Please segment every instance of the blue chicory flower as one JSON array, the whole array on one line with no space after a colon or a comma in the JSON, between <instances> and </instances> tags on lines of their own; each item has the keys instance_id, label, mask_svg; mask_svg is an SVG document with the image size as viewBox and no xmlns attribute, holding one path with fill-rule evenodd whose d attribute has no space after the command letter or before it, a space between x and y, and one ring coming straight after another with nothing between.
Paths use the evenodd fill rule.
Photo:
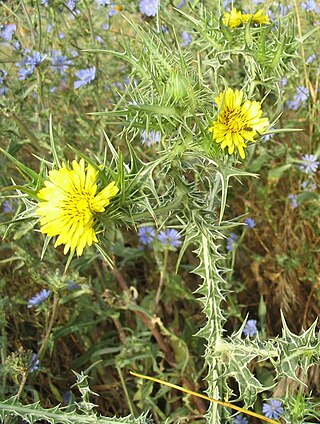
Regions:
<instances>
[{"instance_id":1,"label":"blue chicory flower","mask_svg":"<svg viewBox=\"0 0 320 424\"><path fill-rule=\"evenodd\" d=\"M247 418L243 415L242 414L238 414L234 419L233 423L236 424L248 424L249 422Z\"/></svg>"},{"instance_id":2,"label":"blue chicory flower","mask_svg":"<svg viewBox=\"0 0 320 424\"><path fill-rule=\"evenodd\" d=\"M115 4L111 5L110 4L108 11L107 17L111 17L117 14L121 9L121 7Z\"/></svg>"},{"instance_id":3,"label":"blue chicory flower","mask_svg":"<svg viewBox=\"0 0 320 424\"><path fill-rule=\"evenodd\" d=\"M251 319L249 320L248 320L243 330L243 334L246 336L252 337L256 335L258 333L257 326L257 320Z\"/></svg>"},{"instance_id":4,"label":"blue chicory flower","mask_svg":"<svg viewBox=\"0 0 320 424\"><path fill-rule=\"evenodd\" d=\"M39 305L42 303L50 296L51 291L49 290L43 289L42 291L38 293L30 299L29 298L28 304L28 308L40 306Z\"/></svg>"},{"instance_id":5,"label":"blue chicory flower","mask_svg":"<svg viewBox=\"0 0 320 424\"><path fill-rule=\"evenodd\" d=\"M95 0L98 5L101 6L105 6L110 4L110 0Z\"/></svg>"},{"instance_id":6,"label":"blue chicory flower","mask_svg":"<svg viewBox=\"0 0 320 424\"><path fill-rule=\"evenodd\" d=\"M67 280L67 288L66 286L67 290L75 290L80 288L81 286L73 281L71 280Z\"/></svg>"},{"instance_id":7,"label":"blue chicory flower","mask_svg":"<svg viewBox=\"0 0 320 424\"><path fill-rule=\"evenodd\" d=\"M273 419L277 419L283 414L284 410L282 402L279 400L274 399L270 399L270 400L264 403L262 409L263 414L268 418Z\"/></svg>"},{"instance_id":8,"label":"blue chicory flower","mask_svg":"<svg viewBox=\"0 0 320 424\"><path fill-rule=\"evenodd\" d=\"M11 202L9 200L5 200L2 205L2 208L3 212L8 213L12 212L13 208Z\"/></svg>"},{"instance_id":9,"label":"blue chicory flower","mask_svg":"<svg viewBox=\"0 0 320 424\"><path fill-rule=\"evenodd\" d=\"M250 217L246 217L244 221L245 223L248 227L249 228L251 229L255 227L256 224L255 223L254 219Z\"/></svg>"},{"instance_id":10,"label":"blue chicory flower","mask_svg":"<svg viewBox=\"0 0 320 424\"><path fill-rule=\"evenodd\" d=\"M20 68L18 74L19 72L19 79L22 80L26 79L28 76L32 75L36 67L37 67L46 59L47 55L48 54L41 54L40 52L36 51L32 53L26 49L25 53L27 53L26 57L22 62L18 62L16 65Z\"/></svg>"},{"instance_id":11,"label":"blue chicory flower","mask_svg":"<svg viewBox=\"0 0 320 424\"><path fill-rule=\"evenodd\" d=\"M315 0L306 0L301 3L301 8L305 9L308 12L313 12L318 13L320 12L320 8Z\"/></svg>"},{"instance_id":12,"label":"blue chicory flower","mask_svg":"<svg viewBox=\"0 0 320 424\"><path fill-rule=\"evenodd\" d=\"M306 173L309 174L314 173L316 172L319 165L319 161L317 161L317 157L315 155L311 154L304 154L306 155L302 156L302 162L300 166L300 169Z\"/></svg>"},{"instance_id":13,"label":"blue chicory flower","mask_svg":"<svg viewBox=\"0 0 320 424\"><path fill-rule=\"evenodd\" d=\"M294 194L290 194L289 193L288 198L290 201L291 205L293 208L297 208L298 206L297 197L298 196Z\"/></svg>"},{"instance_id":14,"label":"blue chicory flower","mask_svg":"<svg viewBox=\"0 0 320 424\"><path fill-rule=\"evenodd\" d=\"M67 58L67 56L63 55L60 50L53 50L52 52L52 56L51 60L52 64L51 66L54 73L59 72L61 76L65 76L66 72L70 65L74 65L72 60Z\"/></svg>"},{"instance_id":15,"label":"blue chicory flower","mask_svg":"<svg viewBox=\"0 0 320 424\"><path fill-rule=\"evenodd\" d=\"M16 30L16 25L14 24L8 24L1 27L0 37L5 40L7 41L11 41L12 39L12 37Z\"/></svg>"},{"instance_id":16,"label":"blue chicory flower","mask_svg":"<svg viewBox=\"0 0 320 424\"><path fill-rule=\"evenodd\" d=\"M141 0L139 3L139 8L140 12L144 14L149 17L153 17L156 16L157 13L159 8L159 0Z\"/></svg>"},{"instance_id":17,"label":"blue chicory flower","mask_svg":"<svg viewBox=\"0 0 320 424\"><path fill-rule=\"evenodd\" d=\"M1 69L3 70L0 70L0 96L7 94L8 90L8 89L5 85L5 78L7 75L7 73L5 69Z\"/></svg>"},{"instance_id":18,"label":"blue chicory flower","mask_svg":"<svg viewBox=\"0 0 320 424\"><path fill-rule=\"evenodd\" d=\"M238 240L238 236L234 233L230 233L229 237L227 239L227 244L226 248L228 252L229 252L233 251L235 246L236 246Z\"/></svg>"},{"instance_id":19,"label":"blue chicory flower","mask_svg":"<svg viewBox=\"0 0 320 424\"><path fill-rule=\"evenodd\" d=\"M311 64L315 59L316 61L317 55L317 54L315 53L311 55L306 59L306 64Z\"/></svg>"},{"instance_id":20,"label":"blue chicory flower","mask_svg":"<svg viewBox=\"0 0 320 424\"><path fill-rule=\"evenodd\" d=\"M138 234L139 240L142 245L146 245L151 244L155 237L155 231L154 227L150 226L143 226L145 227L140 227L138 230Z\"/></svg>"},{"instance_id":21,"label":"blue chicory flower","mask_svg":"<svg viewBox=\"0 0 320 424\"><path fill-rule=\"evenodd\" d=\"M164 245L175 247L179 247L182 243L181 239L181 235L174 229L167 229L165 230L160 232L158 236L158 240Z\"/></svg>"},{"instance_id":22,"label":"blue chicory flower","mask_svg":"<svg viewBox=\"0 0 320 424\"><path fill-rule=\"evenodd\" d=\"M0 97L7 94L9 90L8 89L6 86L0 86Z\"/></svg>"},{"instance_id":23,"label":"blue chicory flower","mask_svg":"<svg viewBox=\"0 0 320 424\"><path fill-rule=\"evenodd\" d=\"M33 353L31 357L31 359L29 365L29 372L31 372L31 373L39 369L39 364L40 362L38 358L37 359L37 354Z\"/></svg>"},{"instance_id":24,"label":"blue chicory flower","mask_svg":"<svg viewBox=\"0 0 320 424\"><path fill-rule=\"evenodd\" d=\"M183 40L180 44L181 47L186 47L188 45L192 42L192 38L190 34L188 32L184 31L183 31L181 35Z\"/></svg>"},{"instance_id":25,"label":"blue chicory flower","mask_svg":"<svg viewBox=\"0 0 320 424\"><path fill-rule=\"evenodd\" d=\"M300 107L301 104L305 102L308 99L309 95L309 89L303 86L298 86L296 90L296 93L293 99L294 100L288 100L286 103L289 109L296 110Z\"/></svg>"},{"instance_id":26,"label":"blue chicory flower","mask_svg":"<svg viewBox=\"0 0 320 424\"><path fill-rule=\"evenodd\" d=\"M141 142L142 144L146 144L149 148L152 144L159 143L161 139L161 135L159 131L151 131L147 133L146 131L143 131L141 135Z\"/></svg>"},{"instance_id":27,"label":"blue chicory flower","mask_svg":"<svg viewBox=\"0 0 320 424\"><path fill-rule=\"evenodd\" d=\"M188 0L181 0L180 3L175 7L178 9L180 9L185 6Z\"/></svg>"},{"instance_id":28,"label":"blue chicory flower","mask_svg":"<svg viewBox=\"0 0 320 424\"><path fill-rule=\"evenodd\" d=\"M62 396L63 397L63 401L65 404L69 404L71 402L72 398L72 392L70 391L65 391Z\"/></svg>"},{"instance_id":29,"label":"blue chicory flower","mask_svg":"<svg viewBox=\"0 0 320 424\"><path fill-rule=\"evenodd\" d=\"M82 87L90 83L95 79L96 73L96 68L94 67L86 69L82 69L75 73L75 74L78 79L74 83L74 88L77 89Z\"/></svg>"},{"instance_id":30,"label":"blue chicory flower","mask_svg":"<svg viewBox=\"0 0 320 424\"><path fill-rule=\"evenodd\" d=\"M313 180L311 179L304 181L301 184L301 189L306 191L311 192L316 190L317 186Z\"/></svg>"},{"instance_id":31,"label":"blue chicory flower","mask_svg":"<svg viewBox=\"0 0 320 424\"><path fill-rule=\"evenodd\" d=\"M270 134L267 134L262 137L262 141L264 142L268 142L269 141L274 137L274 133Z\"/></svg>"},{"instance_id":32,"label":"blue chicory flower","mask_svg":"<svg viewBox=\"0 0 320 424\"><path fill-rule=\"evenodd\" d=\"M69 10L70 8L70 11L78 13L79 11L76 10L76 6L79 0L69 0L66 2L66 6Z\"/></svg>"}]
</instances>

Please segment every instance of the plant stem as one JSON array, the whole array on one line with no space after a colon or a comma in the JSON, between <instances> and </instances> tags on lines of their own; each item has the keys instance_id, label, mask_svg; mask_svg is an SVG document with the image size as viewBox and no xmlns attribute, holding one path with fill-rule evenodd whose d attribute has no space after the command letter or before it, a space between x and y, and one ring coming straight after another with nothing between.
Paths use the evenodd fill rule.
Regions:
<instances>
[{"instance_id":1,"label":"plant stem","mask_svg":"<svg viewBox=\"0 0 320 424\"><path fill-rule=\"evenodd\" d=\"M48 342L53 326L56 315L57 305L58 305L59 297L55 292L53 302L52 311L49 323L45 334L41 343L40 349L39 350L36 356L33 360L33 362L25 372L23 373L21 382L18 391L16 398L19 399L21 395L27 380L28 375L30 371L31 366L40 358Z\"/></svg>"},{"instance_id":2,"label":"plant stem","mask_svg":"<svg viewBox=\"0 0 320 424\"><path fill-rule=\"evenodd\" d=\"M168 251L169 253L168 247L165 247L164 254L164 256L162 268L160 275L160 278L158 287L154 303L154 311L155 311L159 303L162 289L165 281L167 271L168 257Z\"/></svg>"}]
</instances>

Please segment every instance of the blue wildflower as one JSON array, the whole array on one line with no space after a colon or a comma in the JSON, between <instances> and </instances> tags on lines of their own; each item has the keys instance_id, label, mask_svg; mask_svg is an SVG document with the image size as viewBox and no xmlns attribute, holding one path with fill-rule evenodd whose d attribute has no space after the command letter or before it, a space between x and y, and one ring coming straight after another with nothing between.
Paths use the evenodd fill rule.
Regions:
<instances>
[{"instance_id":1,"label":"blue wildflower","mask_svg":"<svg viewBox=\"0 0 320 424\"><path fill-rule=\"evenodd\" d=\"M181 0L180 3L175 7L178 9L180 9L185 6L188 0Z\"/></svg>"},{"instance_id":2,"label":"blue wildflower","mask_svg":"<svg viewBox=\"0 0 320 424\"><path fill-rule=\"evenodd\" d=\"M105 6L110 4L110 0L95 0L97 4L101 6Z\"/></svg>"},{"instance_id":3,"label":"blue wildflower","mask_svg":"<svg viewBox=\"0 0 320 424\"><path fill-rule=\"evenodd\" d=\"M21 46L19 42L18 41L14 41L12 44L12 45L18 52L20 50Z\"/></svg>"},{"instance_id":4,"label":"blue wildflower","mask_svg":"<svg viewBox=\"0 0 320 424\"><path fill-rule=\"evenodd\" d=\"M7 75L7 73L5 69L1 69L3 70L0 70L0 84L3 84L4 83L4 79Z\"/></svg>"},{"instance_id":5,"label":"blue wildflower","mask_svg":"<svg viewBox=\"0 0 320 424\"><path fill-rule=\"evenodd\" d=\"M7 73L5 69L1 69L3 70L0 70L0 96L7 94L8 90L8 89L5 85L5 78L7 75Z\"/></svg>"},{"instance_id":6,"label":"blue wildflower","mask_svg":"<svg viewBox=\"0 0 320 424\"><path fill-rule=\"evenodd\" d=\"M151 131L148 133L145 131L143 131L141 135L141 140L142 144L146 144L149 148L152 144L159 143L161 139L161 135L159 131Z\"/></svg>"},{"instance_id":7,"label":"blue wildflower","mask_svg":"<svg viewBox=\"0 0 320 424\"><path fill-rule=\"evenodd\" d=\"M311 64L315 59L316 61L317 55L317 54L315 53L311 55L306 59L306 64Z\"/></svg>"},{"instance_id":8,"label":"blue wildflower","mask_svg":"<svg viewBox=\"0 0 320 424\"><path fill-rule=\"evenodd\" d=\"M8 213L12 212L13 209L12 206L11 202L9 200L5 200L3 203L2 208L3 212Z\"/></svg>"},{"instance_id":9,"label":"blue wildflower","mask_svg":"<svg viewBox=\"0 0 320 424\"><path fill-rule=\"evenodd\" d=\"M76 10L76 6L79 0L69 0L66 2L66 6L69 10L73 12L77 12Z\"/></svg>"},{"instance_id":10,"label":"blue wildflower","mask_svg":"<svg viewBox=\"0 0 320 424\"><path fill-rule=\"evenodd\" d=\"M297 110L300 106L303 103L307 100L309 96L309 89L303 86L298 86L296 90L296 93L293 99L294 100L288 100L287 103L288 108L293 110Z\"/></svg>"},{"instance_id":11,"label":"blue wildflower","mask_svg":"<svg viewBox=\"0 0 320 424\"><path fill-rule=\"evenodd\" d=\"M75 74L78 79L74 83L74 88L77 89L82 87L90 83L95 79L96 73L96 69L97 68L93 67L88 69L83 69L75 73Z\"/></svg>"},{"instance_id":12,"label":"blue wildflower","mask_svg":"<svg viewBox=\"0 0 320 424\"><path fill-rule=\"evenodd\" d=\"M17 62L17 66L22 68L20 69L19 70L19 79L22 80L26 79L28 76L32 75L36 67L37 67L46 59L47 55L48 54L41 54L40 52L36 51L30 54L27 54L26 59L21 62ZM30 53L27 49L25 53ZM24 65L27 68L23 68Z\"/></svg>"},{"instance_id":13,"label":"blue wildflower","mask_svg":"<svg viewBox=\"0 0 320 424\"><path fill-rule=\"evenodd\" d=\"M36 67L40 65L45 59L47 56L47 54L43 54L43 56L40 52L36 51L32 54L28 54L26 58L22 63L25 66ZM29 53L28 51L25 52Z\"/></svg>"},{"instance_id":14,"label":"blue wildflower","mask_svg":"<svg viewBox=\"0 0 320 424\"><path fill-rule=\"evenodd\" d=\"M75 290L80 288L81 286L73 281L71 280L67 280L67 287L66 285L67 290Z\"/></svg>"},{"instance_id":15,"label":"blue wildflower","mask_svg":"<svg viewBox=\"0 0 320 424\"><path fill-rule=\"evenodd\" d=\"M139 4L139 8L140 12L144 14L149 17L153 17L156 16L157 13L159 8L159 0L141 0Z\"/></svg>"},{"instance_id":16,"label":"blue wildflower","mask_svg":"<svg viewBox=\"0 0 320 424\"><path fill-rule=\"evenodd\" d=\"M28 301L28 308L35 307L37 307L38 306L48 298L51 292L50 290L43 289L42 291L38 293L34 296Z\"/></svg>"},{"instance_id":17,"label":"blue wildflower","mask_svg":"<svg viewBox=\"0 0 320 424\"><path fill-rule=\"evenodd\" d=\"M186 47L188 45L192 42L192 38L190 34L188 32L184 31L183 31L181 35L183 40L180 44L181 47Z\"/></svg>"},{"instance_id":18,"label":"blue wildflower","mask_svg":"<svg viewBox=\"0 0 320 424\"><path fill-rule=\"evenodd\" d=\"M301 184L301 189L307 191L311 192L316 190L317 187L315 183L310 179L309 180L303 181Z\"/></svg>"},{"instance_id":19,"label":"blue wildflower","mask_svg":"<svg viewBox=\"0 0 320 424\"><path fill-rule=\"evenodd\" d=\"M41 5L46 6L50 5L48 4L49 2L49 0L41 0Z\"/></svg>"},{"instance_id":20,"label":"blue wildflower","mask_svg":"<svg viewBox=\"0 0 320 424\"><path fill-rule=\"evenodd\" d=\"M284 87L287 86L288 81L286 77L282 77L279 82L280 87Z\"/></svg>"},{"instance_id":21,"label":"blue wildflower","mask_svg":"<svg viewBox=\"0 0 320 424\"><path fill-rule=\"evenodd\" d=\"M256 224L255 223L254 219L250 217L246 217L244 221L245 223L248 227L249 228L251 229L255 227Z\"/></svg>"},{"instance_id":22,"label":"blue wildflower","mask_svg":"<svg viewBox=\"0 0 320 424\"><path fill-rule=\"evenodd\" d=\"M119 82L115 82L114 81L113 86L119 89L120 90L124 90L124 86L123 83Z\"/></svg>"},{"instance_id":23,"label":"blue wildflower","mask_svg":"<svg viewBox=\"0 0 320 424\"><path fill-rule=\"evenodd\" d=\"M1 27L0 37L5 40L7 41L11 41L12 39L12 37L16 30L16 25L14 24L8 24Z\"/></svg>"},{"instance_id":24,"label":"blue wildflower","mask_svg":"<svg viewBox=\"0 0 320 424\"><path fill-rule=\"evenodd\" d=\"M182 243L181 239L181 235L174 229L167 229L164 231L160 231L159 235L158 236L158 240L164 245L175 247L179 247Z\"/></svg>"},{"instance_id":25,"label":"blue wildflower","mask_svg":"<svg viewBox=\"0 0 320 424\"><path fill-rule=\"evenodd\" d=\"M234 419L234 424L248 424L249 422L247 418L243 415L242 414L238 414Z\"/></svg>"},{"instance_id":26,"label":"blue wildflower","mask_svg":"<svg viewBox=\"0 0 320 424\"><path fill-rule=\"evenodd\" d=\"M7 87L5 86L0 86L0 96L6 95L8 92L9 91Z\"/></svg>"},{"instance_id":27,"label":"blue wildflower","mask_svg":"<svg viewBox=\"0 0 320 424\"><path fill-rule=\"evenodd\" d=\"M115 15L121 10L121 6L115 5L110 5L110 8L109 8L107 16L110 17L114 16Z\"/></svg>"},{"instance_id":28,"label":"blue wildflower","mask_svg":"<svg viewBox=\"0 0 320 424\"><path fill-rule=\"evenodd\" d=\"M235 246L236 246L238 240L238 236L234 233L230 233L229 237L227 239L227 244L226 248L228 252L229 252L233 251Z\"/></svg>"},{"instance_id":29,"label":"blue wildflower","mask_svg":"<svg viewBox=\"0 0 320 424\"><path fill-rule=\"evenodd\" d=\"M65 391L62 396L63 397L63 401L65 404L69 404L71 402L72 398L72 392L70 391Z\"/></svg>"},{"instance_id":30,"label":"blue wildflower","mask_svg":"<svg viewBox=\"0 0 320 424\"><path fill-rule=\"evenodd\" d=\"M290 201L291 205L293 208L297 208L298 206L297 197L298 196L294 194L290 194L289 193L288 198Z\"/></svg>"},{"instance_id":31,"label":"blue wildflower","mask_svg":"<svg viewBox=\"0 0 320 424\"><path fill-rule=\"evenodd\" d=\"M317 157L315 155L311 154L307 154L303 156L302 157L302 162L300 166L300 169L306 173L309 174L316 172L319 165L319 161L317 161Z\"/></svg>"},{"instance_id":32,"label":"blue wildflower","mask_svg":"<svg viewBox=\"0 0 320 424\"><path fill-rule=\"evenodd\" d=\"M150 226L143 226L145 227L140 227L138 230L138 234L139 240L142 245L146 245L151 244L155 237L155 231L154 227Z\"/></svg>"},{"instance_id":33,"label":"blue wildflower","mask_svg":"<svg viewBox=\"0 0 320 424\"><path fill-rule=\"evenodd\" d=\"M19 75L19 80L24 80L28 78L29 76L33 74L34 70L34 68L30 68L32 67L28 68L21 68L18 73Z\"/></svg>"},{"instance_id":34,"label":"blue wildflower","mask_svg":"<svg viewBox=\"0 0 320 424\"><path fill-rule=\"evenodd\" d=\"M274 133L270 133L272 134L267 134L262 137L262 141L264 142L268 142L269 141L274 137Z\"/></svg>"},{"instance_id":35,"label":"blue wildflower","mask_svg":"<svg viewBox=\"0 0 320 424\"><path fill-rule=\"evenodd\" d=\"M295 96L296 100L301 102L301 103L305 102L308 98L309 96L309 92L308 88L307 88L303 86L298 86L296 90L296 94Z\"/></svg>"},{"instance_id":36,"label":"blue wildflower","mask_svg":"<svg viewBox=\"0 0 320 424\"><path fill-rule=\"evenodd\" d=\"M270 399L270 400L264 403L262 409L263 414L268 418L275 419L277 419L283 414L284 410L283 406L281 401L274 399Z\"/></svg>"},{"instance_id":37,"label":"blue wildflower","mask_svg":"<svg viewBox=\"0 0 320 424\"><path fill-rule=\"evenodd\" d=\"M222 6L224 10L225 10L229 11L230 9L230 7L233 2L233 0L223 0Z\"/></svg>"},{"instance_id":38,"label":"blue wildflower","mask_svg":"<svg viewBox=\"0 0 320 424\"><path fill-rule=\"evenodd\" d=\"M61 76L65 75L67 70L70 65L74 65L72 60L67 58L67 56L63 55L62 55L60 50L54 50L53 49L51 63L52 61L52 68L53 72L60 72Z\"/></svg>"},{"instance_id":39,"label":"blue wildflower","mask_svg":"<svg viewBox=\"0 0 320 424\"><path fill-rule=\"evenodd\" d=\"M320 12L320 8L317 4L315 0L306 0L301 3L301 8L305 9L308 12L313 12L318 13Z\"/></svg>"},{"instance_id":40,"label":"blue wildflower","mask_svg":"<svg viewBox=\"0 0 320 424\"><path fill-rule=\"evenodd\" d=\"M250 336L251 337L255 336L258 332L257 327L257 320L251 319L249 320L248 320L243 330L243 334L246 336Z\"/></svg>"},{"instance_id":41,"label":"blue wildflower","mask_svg":"<svg viewBox=\"0 0 320 424\"><path fill-rule=\"evenodd\" d=\"M31 372L31 373L39 369L39 364L40 362L38 358L37 359L37 354L33 353L29 364L29 372Z\"/></svg>"}]
</instances>

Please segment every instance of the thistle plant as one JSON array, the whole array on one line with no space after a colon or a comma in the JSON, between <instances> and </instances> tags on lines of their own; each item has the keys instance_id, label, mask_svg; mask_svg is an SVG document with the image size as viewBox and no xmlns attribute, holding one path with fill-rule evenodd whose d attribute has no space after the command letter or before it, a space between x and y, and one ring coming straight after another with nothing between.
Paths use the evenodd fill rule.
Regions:
<instances>
[{"instance_id":1,"label":"thistle plant","mask_svg":"<svg viewBox=\"0 0 320 424\"><path fill-rule=\"evenodd\" d=\"M298 57L297 50L306 37L296 37L292 15L273 21L262 8L247 13L233 7L228 11L196 1L172 9L171 2L139 2L139 10L146 18L139 22L124 13L122 18L127 30L116 39L116 48L99 47L88 1L70 3L66 8L75 15L87 12L91 41L81 49L82 57L92 58L96 66L84 67L74 73L73 89L90 90L94 84L101 85L98 68L100 60L121 61L129 75L122 91L113 95L113 103L102 107L101 100L93 93L95 108L91 107L87 125L92 121L102 128L97 149L91 144L82 150L70 142L68 154L59 144L59 130L55 116L48 114L48 142L44 144L51 157L43 159L36 155L39 165L38 172L15 157L11 149L1 149L3 156L17 167L23 178L4 189L3 193L13 193L24 205L7 225L6 235L10 236L20 224L29 223L27 234L34 228L43 242L42 261L55 257L49 240L54 239L53 248L64 253L59 258L64 267L64 275L56 274L48 286L30 300L28 307L41 306L46 314L46 331L34 360L38 362L62 329L53 330L60 306L72 297L65 295L67 275L75 264L94 263L97 275L101 272L96 257L110 268L110 276L119 282L123 294L111 302L109 289L104 289L106 307L101 301L99 315L106 314L112 319L123 345L117 352L114 362L131 413L130 417L108 419L97 414L91 397L97 395L88 385L87 373L75 373L81 401L72 406L44 409L39 403L24 405L19 400L30 372L27 367L17 395L0 402L0 413L4 419L10 414L23 417L30 423L42 418L50 422L149 422L144 414L138 418L123 373L125 366L145 374L144 365L160 372L161 368L151 353L134 351L147 345L141 335L131 346L120 319L120 311L132 312L147 326L159 345L163 361L172 369L177 368L174 378L191 384L195 364L188 360L188 348L163 323L158 315L159 302L165 286L173 283L168 276L169 253L180 249L175 266L177 274L186 254L192 254L195 264L190 271L200 283L193 296L201 306L206 321L196 333L203 347L207 396L221 402L211 402L204 419L209 423L247 422L246 411L267 422L308 423L310 409L317 419L319 403L312 399L291 409L296 399L288 393L284 399L271 398L272 391L281 379L288 378L300 384L302 375L320 362L320 341L315 322L299 335L292 334L282 314L282 335L274 339L258 333L255 320L245 320L238 331L228 334L226 328L229 316L225 304L233 289L227 257L221 247L229 233L231 238L228 250L232 251L235 243L241 241L234 232L241 225L226 217L228 195L234 182L245 183L259 176L247 170L245 160L250 160L263 137L295 130L291 128L276 128L283 104L281 78L295 71L294 59ZM127 230L138 232L140 252L154 244L155 256L161 272L153 306L144 308L137 303L138 295L129 287L119 269L116 246ZM35 52L19 65L20 79L37 78L39 87L38 113L43 113L41 68L45 66L46 54ZM185 25L192 27L191 48L179 42L178 32ZM318 156L303 156L304 166L316 173ZM140 404L147 399L160 417L163 412L139 390ZM73 62L60 59L60 73L64 75ZM123 241L121 255L134 256ZM246 225L252 229L256 222L247 217ZM103 374L98 360L92 367ZM263 369L268 369L269 379L261 377ZM53 306L46 309L52 291ZM235 416L230 404L243 414ZM28 128L17 118L26 135ZM99 7L109 7L109 3L98 2ZM203 412L203 404L197 403L198 410ZM90 289L81 289L87 295Z\"/></svg>"}]
</instances>

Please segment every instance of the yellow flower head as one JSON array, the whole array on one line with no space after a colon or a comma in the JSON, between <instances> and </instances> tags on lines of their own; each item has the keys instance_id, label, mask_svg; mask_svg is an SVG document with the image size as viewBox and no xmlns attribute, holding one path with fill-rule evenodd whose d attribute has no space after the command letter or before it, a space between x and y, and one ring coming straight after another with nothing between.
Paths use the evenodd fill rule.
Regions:
<instances>
[{"instance_id":1,"label":"yellow flower head","mask_svg":"<svg viewBox=\"0 0 320 424\"><path fill-rule=\"evenodd\" d=\"M114 181L97 194L97 186L96 182L98 172L89 164L85 170L85 163L83 159L78 162L74 160L72 163L72 169L68 169L64 164L60 169L50 171L48 180L44 182L45 187L38 192L38 197L43 200L39 202L36 212L40 218L41 232L51 237L58 236L55 243L55 247L65 243L64 254L66 254L69 250L76 251L78 256L82 255L85 246L98 241L96 235L94 228L94 222L95 214L104 211L106 206L110 203L110 199L116 195L119 190Z\"/></svg>"},{"instance_id":2,"label":"yellow flower head","mask_svg":"<svg viewBox=\"0 0 320 424\"><path fill-rule=\"evenodd\" d=\"M223 16L222 21L225 26L229 26L230 28L234 28L238 27L244 23L246 23L250 21L253 23L260 24L268 24L270 23L269 16L264 14L262 9L259 9L254 15L250 14L243 14L240 10L239 12L236 8L232 8L230 14L229 12L225 12Z\"/></svg>"},{"instance_id":3,"label":"yellow flower head","mask_svg":"<svg viewBox=\"0 0 320 424\"><path fill-rule=\"evenodd\" d=\"M253 138L259 133L264 132L269 125L268 118L261 118L262 113L261 102L246 100L243 103L243 91L235 90L231 88L227 88L224 92L220 93L215 99L219 109L217 118L209 129L212 134L214 141L221 144L222 149L228 147L228 153L232 155L236 147L242 159L246 158L244 149L247 147L246 141L257 141Z\"/></svg>"},{"instance_id":4,"label":"yellow flower head","mask_svg":"<svg viewBox=\"0 0 320 424\"><path fill-rule=\"evenodd\" d=\"M235 28L239 26L243 23L242 17L242 13L235 8L232 8L230 14L229 12L225 12L223 16L222 21L225 26L229 26L231 28Z\"/></svg>"},{"instance_id":5,"label":"yellow flower head","mask_svg":"<svg viewBox=\"0 0 320 424\"><path fill-rule=\"evenodd\" d=\"M264 13L262 9L259 9L254 15L250 14L244 14L242 15L242 19L244 23L251 21L253 23L261 25L262 24L269 24L270 22L269 16L265 14Z\"/></svg>"},{"instance_id":6,"label":"yellow flower head","mask_svg":"<svg viewBox=\"0 0 320 424\"><path fill-rule=\"evenodd\" d=\"M260 9L253 15L252 20L253 23L262 24L270 24L270 20L268 15L264 14L262 9Z\"/></svg>"}]
</instances>

